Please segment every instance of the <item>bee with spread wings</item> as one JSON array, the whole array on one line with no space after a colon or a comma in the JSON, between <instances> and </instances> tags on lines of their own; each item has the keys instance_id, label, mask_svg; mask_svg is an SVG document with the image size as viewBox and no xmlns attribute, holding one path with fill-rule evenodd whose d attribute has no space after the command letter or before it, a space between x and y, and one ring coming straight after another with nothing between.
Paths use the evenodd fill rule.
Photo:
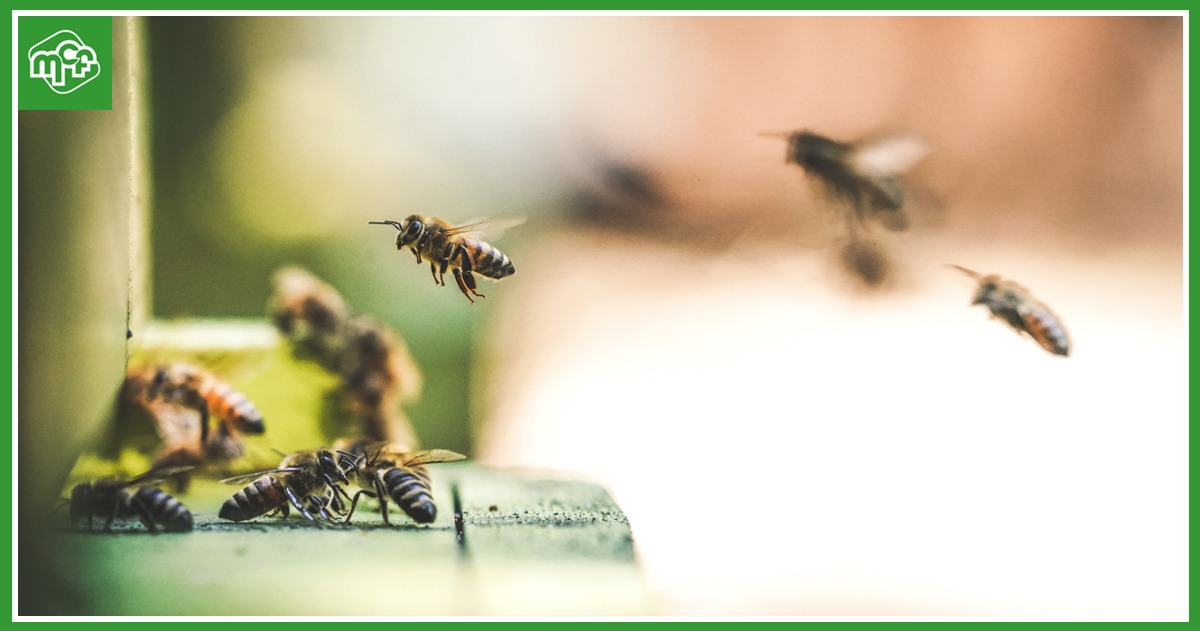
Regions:
<instances>
[{"instance_id":1,"label":"bee with spread wings","mask_svg":"<svg viewBox=\"0 0 1200 631\"><path fill-rule=\"evenodd\" d=\"M413 452L407 447L393 443L366 444L363 440L349 443L334 444L340 456L340 466L356 483L361 489L354 497L345 523L349 523L361 494L378 499L385 524L389 523L387 508L389 498L417 523L431 523L435 521L437 512L432 495L430 477L424 465L436 463L463 460L466 456L447 450L441 449Z\"/></svg>"},{"instance_id":2,"label":"bee with spread wings","mask_svg":"<svg viewBox=\"0 0 1200 631\"><path fill-rule=\"evenodd\" d=\"M905 135L888 136L873 140L854 143L842 143L808 131L801 131L788 134L768 134L787 138L788 146L786 161L799 166L809 175L821 181L832 195L849 204L853 209L859 222L875 216L886 227L893 230L904 230L909 222L903 212L907 196L901 181L901 174L922 159L929 151L927 144L917 136Z\"/></svg>"},{"instance_id":3,"label":"bee with spread wings","mask_svg":"<svg viewBox=\"0 0 1200 631\"><path fill-rule=\"evenodd\" d=\"M505 228L523 223L523 218L484 221L455 226L441 219L413 214L401 221L373 221L368 223L391 225L399 231L395 245L398 250L407 247L413 252L418 264L428 259L435 284L444 286L444 273L451 268L460 291L471 301L475 302L471 295L482 298L483 294L478 293L474 274L479 274L493 280L500 280L515 273L515 269L510 259L496 248L483 240L466 234L483 230L497 233Z\"/></svg>"}]
</instances>

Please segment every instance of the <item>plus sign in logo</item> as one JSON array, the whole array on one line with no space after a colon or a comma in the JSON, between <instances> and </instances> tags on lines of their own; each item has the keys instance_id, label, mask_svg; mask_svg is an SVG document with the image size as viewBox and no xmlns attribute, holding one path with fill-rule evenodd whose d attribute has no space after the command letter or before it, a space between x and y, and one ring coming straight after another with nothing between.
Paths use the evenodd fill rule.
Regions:
<instances>
[{"instance_id":1,"label":"plus sign in logo","mask_svg":"<svg viewBox=\"0 0 1200 631\"><path fill-rule=\"evenodd\" d=\"M102 70L94 49L86 45L77 34L69 30L61 30L31 47L28 52L30 78L42 78L55 93L67 94L72 92L99 76Z\"/></svg>"},{"instance_id":2,"label":"plus sign in logo","mask_svg":"<svg viewBox=\"0 0 1200 631\"><path fill-rule=\"evenodd\" d=\"M18 15L16 77L19 110L113 110L113 77L120 75L121 69L113 66L113 18L109 16L33 15ZM123 21L123 28L131 28Z\"/></svg>"}]
</instances>

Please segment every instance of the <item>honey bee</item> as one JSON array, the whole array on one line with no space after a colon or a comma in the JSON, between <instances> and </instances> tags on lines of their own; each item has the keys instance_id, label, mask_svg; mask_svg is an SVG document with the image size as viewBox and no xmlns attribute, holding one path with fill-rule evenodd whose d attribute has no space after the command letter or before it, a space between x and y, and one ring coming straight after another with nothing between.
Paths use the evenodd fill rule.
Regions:
<instances>
[{"instance_id":1,"label":"honey bee","mask_svg":"<svg viewBox=\"0 0 1200 631\"><path fill-rule=\"evenodd\" d=\"M157 401L194 410L200 414L200 445L207 445L209 432L209 415L214 416L227 433L263 434L265 430L263 416L253 402L209 371L184 362L177 362L168 366L151 367L141 372L133 372L127 375L127 388L131 390L129 397L150 406Z\"/></svg>"},{"instance_id":2,"label":"honey bee","mask_svg":"<svg viewBox=\"0 0 1200 631\"><path fill-rule=\"evenodd\" d=\"M379 443L368 445L360 441L349 446L348 450L339 450L340 465L361 489L354 496L349 513L345 521L349 523L360 495L378 498L384 523L389 524L387 503L388 497L417 523L432 523L436 518L437 511L433 500L428 473L423 465L435 463L463 460L465 456L448 450L438 449L410 453L408 448L397 444Z\"/></svg>"},{"instance_id":3,"label":"honey bee","mask_svg":"<svg viewBox=\"0 0 1200 631\"><path fill-rule=\"evenodd\" d=\"M136 404L151 413L164 444L154 461L154 468L198 465L206 461L233 460L242 454L241 434L264 434L265 428L262 414L248 398L212 373L188 363L178 362L172 364L132 370L127 374L121 396L123 402ZM218 420L215 432L210 427L210 416ZM186 477L181 476L181 486L186 487ZM196 414L200 417L197 429Z\"/></svg>"},{"instance_id":4,"label":"honey bee","mask_svg":"<svg viewBox=\"0 0 1200 631\"><path fill-rule=\"evenodd\" d=\"M289 505L310 521L316 521L311 513L316 513L328 520L334 520L326 505L338 513L344 512L341 498L350 498L338 484L347 484L348 480L336 461L333 452L325 449L293 452L283 459L278 468L225 479L222 483L231 485L251 482L224 502L219 512L222 519L238 522L277 512L285 519L290 513Z\"/></svg>"},{"instance_id":5,"label":"honey bee","mask_svg":"<svg viewBox=\"0 0 1200 631\"><path fill-rule=\"evenodd\" d=\"M185 532L193 530L193 518L189 510L175 498L154 487L170 475L183 471L186 467L152 470L129 479L116 476L102 478L89 483L78 484L72 489L70 500L64 498L60 501L68 503L70 520L73 524L86 517L89 530L93 528L93 516L105 517L104 529L111 532L113 522L117 519L138 518L152 534L157 534L160 526L165 532Z\"/></svg>"},{"instance_id":6,"label":"honey bee","mask_svg":"<svg viewBox=\"0 0 1200 631\"><path fill-rule=\"evenodd\" d=\"M287 267L276 272L274 282L275 288L268 311L278 330L293 343L295 348L330 370L337 370L343 350L346 330L352 316L351 311L339 293L335 289L304 270L296 267Z\"/></svg>"},{"instance_id":7,"label":"honey bee","mask_svg":"<svg viewBox=\"0 0 1200 631\"><path fill-rule=\"evenodd\" d=\"M877 216L886 228L903 231L909 223L902 211L907 196L898 176L929 153L926 144L915 136L893 136L862 143L841 143L808 131L800 131L789 134L764 134L785 137L788 143L786 161L800 166L807 174L820 180L832 195L849 203L855 211L860 222L870 216Z\"/></svg>"},{"instance_id":8,"label":"honey bee","mask_svg":"<svg viewBox=\"0 0 1200 631\"><path fill-rule=\"evenodd\" d=\"M335 289L299 268L286 268L276 274L276 288L268 311L281 333L288 338L297 356L314 360L327 370L341 377L340 388L330 398L325 414L330 421L327 426L339 426L345 418L354 421L356 425L354 432L377 441L413 443L415 436L406 418L399 410L399 403L414 399L421 390L421 376L402 338L388 326L368 316L354 314Z\"/></svg>"},{"instance_id":9,"label":"honey bee","mask_svg":"<svg viewBox=\"0 0 1200 631\"><path fill-rule=\"evenodd\" d=\"M491 245L479 239L464 235L469 232L480 229L485 222L454 227L444 220L413 214L401 222L391 221L368 222L395 226L399 233L396 242L397 249L410 248L419 264L423 262L423 257L429 260L431 272L437 285L445 286L444 273L452 267L455 279L462 293L474 304L472 295L483 298L483 294L478 293L474 273L495 280L500 280L515 273L515 269L508 257ZM487 222L489 227L498 228L500 222ZM505 225L514 225L523 220L516 220Z\"/></svg>"},{"instance_id":10,"label":"honey bee","mask_svg":"<svg viewBox=\"0 0 1200 631\"><path fill-rule=\"evenodd\" d=\"M1051 354L1066 357L1070 355L1070 341L1066 330L1060 319L1044 304L1032 296L1029 291L1013 282L1005 280L996 275L984 275L957 265L952 266L979 281L979 286L971 305L982 305L989 309L991 315L1006 323L1019 334L1028 334L1038 345Z\"/></svg>"}]
</instances>

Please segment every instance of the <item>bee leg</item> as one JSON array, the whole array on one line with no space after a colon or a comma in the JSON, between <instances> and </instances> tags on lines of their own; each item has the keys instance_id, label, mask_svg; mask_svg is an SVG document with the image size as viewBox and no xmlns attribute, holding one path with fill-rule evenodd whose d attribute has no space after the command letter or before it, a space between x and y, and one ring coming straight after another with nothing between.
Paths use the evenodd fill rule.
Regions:
<instances>
[{"instance_id":1,"label":"bee leg","mask_svg":"<svg viewBox=\"0 0 1200 631\"><path fill-rule=\"evenodd\" d=\"M140 520L147 528L151 534L155 535L159 534L153 518L148 509L141 500L134 496L132 503L133 506L137 512Z\"/></svg>"},{"instance_id":2,"label":"bee leg","mask_svg":"<svg viewBox=\"0 0 1200 631\"><path fill-rule=\"evenodd\" d=\"M359 495L366 493L366 491L360 491L354 494L354 500L350 505L350 513L346 517L346 523L350 523L350 517L354 517L354 512L355 506L359 506Z\"/></svg>"},{"instance_id":3,"label":"bee leg","mask_svg":"<svg viewBox=\"0 0 1200 631\"><path fill-rule=\"evenodd\" d=\"M441 286L445 286L444 277L445 272L449 269L450 258L446 257L448 258L444 259L440 267L439 280Z\"/></svg>"},{"instance_id":4,"label":"bee leg","mask_svg":"<svg viewBox=\"0 0 1200 631\"><path fill-rule=\"evenodd\" d=\"M416 247L410 248L416 259L417 264L419 264L423 262L419 252Z\"/></svg>"},{"instance_id":5,"label":"bee leg","mask_svg":"<svg viewBox=\"0 0 1200 631\"><path fill-rule=\"evenodd\" d=\"M309 512L305 510L303 506L290 488L285 487L284 488L285 493L292 504L301 514L311 521L316 521Z\"/></svg>"},{"instance_id":6,"label":"bee leg","mask_svg":"<svg viewBox=\"0 0 1200 631\"><path fill-rule=\"evenodd\" d=\"M436 285L443 284L445 283L439 283L438 277L437 268L435 263L431 261L430 266L431 274Z\"/></svg>"},{"instance_id":7,"label":"bee leg","mask_svg":"<svg viewBox=\"0 0 1200 631\"><path fill-rule=\"evenodd\" d=\"M471 294L483 298L484 296L476 291L476 283L473 274L473 265L469 253L465 247L459 245L456 253L458 256L461 272L461 276L456 268L456 279L460 287L465 295L469 289Z\"/></svg>"},{"instance_id":8,"label":"bee leg","mask_svg":"<svg viewBox=\"0 0 1200 631\"><path fill-rule=\"evenodd\" d=\"M198 408L200 415L200 446L202 451L204 450L208 442L209 432L209 415L207 401L202 401Z\"/></svg>"},{"instance_id":9,"label":"bee leg","mask_svg":"<svg viewBox=\"0 0 1200 631\"><path fill-rule=\"evenodd\" d=\"M390 525L387 509L387 495L386 490L380 481L376 479L375 483L376 491L383 519L385 525Z\"/></svg>"},{"instance_id":10,"label":"bee leg","mask_svg":"<svg viewBox=\"0 0 1200 631\"><path fill-rule=\"evenodd\" d=\"M463 279L461 271L456 267L453 271L455 279L461 292L469 299L471 303L475 302L470 293Z\"/></svg>"},{"instance_id":11,"label":"bee leg","mask_svg":"<svg viewBox=\"0 0 1200 631\"><path fill-rule=\"evenodd\" d=\"M325 507L323 500L324 499L313 496L310 497L315 508L314 512L316 512L321 516L328 521L332 521L333 519L331 515Z\"/></svg>"}]
</instances>

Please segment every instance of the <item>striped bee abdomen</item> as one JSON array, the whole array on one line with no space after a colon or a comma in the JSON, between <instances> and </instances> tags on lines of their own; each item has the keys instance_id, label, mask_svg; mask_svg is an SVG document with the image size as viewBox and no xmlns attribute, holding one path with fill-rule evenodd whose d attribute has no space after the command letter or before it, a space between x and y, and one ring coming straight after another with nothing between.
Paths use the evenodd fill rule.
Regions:
<instances>
[{"instance_id":1,"label":"striped bee abdomen","mask_svg":"<svg viewBox=\"0 0 1200 631\"><path fill-rule=\"evenodd\" d=\"M1048 352L1065 357L1070 355L1070 341L1067 333L1061 321L1042 304L1032 304L1023 315L1024 328L1037 343Z\"/></svg>"},{"instance_id":2,"label":"striped bee abdomen","mask_svg":"<svg viewBox=\"0 0 1200 631\"><path fill-rule=\"evenodd\" d=\"M473 272L497 280L507 277L515 273L515 269L510 259L496 248L485 242L477 239L463 238L462 243L471 259Z\"/></svg>"},{"instance_id":3,"label":"striped bee abdomen","mask_svg":"<svg viewBox=\"0 0 1200 631\"><path fill-rule=\"evenodd\" d=\"M220 509L219 517L232 521L243 521L263 515L277 508L281 503L286 502L281 484L272 477L268 476L254 481L227 499Z\"/></svg>"},{"instance_id":4,"label":"striped bee abdomen","mask_svg":"<svg viewBox=\"0 0 1200 631\"><path fill-rule=\"evenodd\" d=\"M250 434L262 434L265 430L262 414L253 403L243 394L235 390L227 383L218 381L206 389L203 393L211 413L215 416L232 425L236 430Z\"/></svg>"},{"instance_id":5,"label":"striped bee abdomen","mask_svg":"<svg viewBox=\"0 0 1200 631\"><path fill-rule=\"evenodd\" d=\"M179 501L164 491L149 487L145 487L135 491L134 500L146 508L152 519L166 531L171 532L187 532L193 530L193 518L189 510ZM153 529L152 524L146 524L147 528Z\"/></svg>"},{"instance_id":6,"label":"striped bee abdomen","mask_svg":"<svg viewBox=\"0 0 1200 631\"><path fill-rule=\"evenodd\" d=\"M436 508L432 497L428 475L422 470L415 468L401 468L397 467L389 470L382 475L382 481L388 494L397 505L417 523L432 523L436 518Z\"/></svg>"}]
</instances>

